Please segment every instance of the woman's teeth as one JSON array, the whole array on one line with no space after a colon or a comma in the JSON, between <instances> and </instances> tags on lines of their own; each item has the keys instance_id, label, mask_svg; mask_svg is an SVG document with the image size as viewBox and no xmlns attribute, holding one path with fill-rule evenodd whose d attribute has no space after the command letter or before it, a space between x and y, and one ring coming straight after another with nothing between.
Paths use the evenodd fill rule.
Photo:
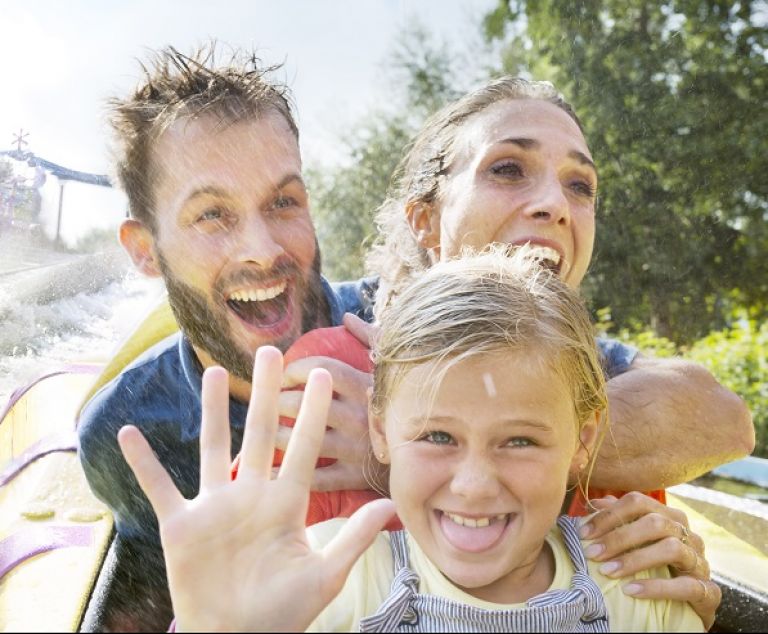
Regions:
<instances>
[{"instance_id":1,"label":"woman's teeth","mask_svg":"<svg viewBox=\"0 0 768 634\"><path fill-rule=\"evenodd\" d=\"M273 299L283 293L286 288L286 282L282 282L282 283L268 288L258 289L239 290L230 294L229 299L231 300L243 302L252 301L265 301Z\"/></svg>"},{"instance_id":2,"label":"woman's teeth","mask_svg":"<svg viewBox=\"0 0 768 634\"><path fill-rule=\"evenodd\" d=\"M450 513L444 513L450 520L459 525L472 528L483 528L489 526L491 522L498 521L505 521L509 514L500 514L492 517L470 518Z\"/></svg>"}]
</instances>

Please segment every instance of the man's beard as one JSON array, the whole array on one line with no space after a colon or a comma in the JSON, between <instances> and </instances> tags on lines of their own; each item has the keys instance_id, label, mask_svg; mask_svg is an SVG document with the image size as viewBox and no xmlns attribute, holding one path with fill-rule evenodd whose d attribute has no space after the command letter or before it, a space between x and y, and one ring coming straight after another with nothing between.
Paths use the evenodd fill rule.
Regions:
<instances>
[{"instance_id":1,"label":"man's beard","mask_svg":"<svg viewBox=\"0 0 768 634\"><path fill-rule=\"evenodd\" d=\"M174 275L162 254L158 250L158 260L168 293L168 301L180 328L194 346L206 351L215 361L235 376L251 383L255 350L247 351L237 344L227 317L229 309L222 304L216 305L202 292L184 283ZM291 262L280 267L281 272L290 274L296 286L294 293L299 297L303 296L301 307L301 334L323 325L330 325L329 308L320 278L321 260L319 249L316 243L316 256L308 276L303 276L298 266ZM292 335L287 338L269 343L285 352L295 339ZM215 287L213 296L223 298L223 294Z\"/></svg>"}]
</instances>

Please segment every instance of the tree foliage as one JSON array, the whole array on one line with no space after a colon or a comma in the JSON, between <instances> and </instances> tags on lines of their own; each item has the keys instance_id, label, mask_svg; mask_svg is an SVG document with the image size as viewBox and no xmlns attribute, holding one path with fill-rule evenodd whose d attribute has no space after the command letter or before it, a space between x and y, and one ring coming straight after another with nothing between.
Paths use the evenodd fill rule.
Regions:
<instances>
[{"instance_id":1,"label":"tree foliage","mask_svg":"<svg viewBox=\"0 0 768 634\"><path fill-rule=\"evenodd\" d=\"M452 59L445 44L438 43L418 24L403 34L389 58L385 69L391 89L391 100L384 107L376 109L352 126L340 142L345 147L348 161L337 167L310 166L306 172L310 188L313 214L323 257L323 268L328 278L336 280L356 278L363 274L365 255L375 235L374 216L377 209L384 201L397 165L404 154L409 141L425 119L447 101L457 97L459 89L452 66Z\"/></svg>"},{"instance_id":2,"label":"tree foliage","mask_svg":"<svg viewBox=\"0 0 768 634\"><path fill-rule=\"evenodd\" d=\"M637 0L513 0L502 3L484 19L486 35L504 42L501 70L551 80L570 99L580 116L601 176L597 250L586 288L597 306L610 306L614 322L621 326L642 322L679 343L691 341L727 324L735 305L749 306L753 317L765 318L768 308L768 158L762 144L768 136L766 52L768 37L764 16L757 15L761 3L712 0L665 0L656 4Z\"/></svg>"}]
</instances>

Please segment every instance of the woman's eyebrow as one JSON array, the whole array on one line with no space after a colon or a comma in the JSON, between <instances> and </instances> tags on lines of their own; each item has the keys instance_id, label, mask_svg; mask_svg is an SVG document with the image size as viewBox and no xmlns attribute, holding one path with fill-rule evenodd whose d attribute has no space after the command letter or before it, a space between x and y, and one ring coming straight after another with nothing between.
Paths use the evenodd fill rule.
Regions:
<instances>
[{"instance_id":1,"label":"woman's eyebrow","mask_svg":"<svg viewBox=\"0 0 768 634\"><path fill-rule=\"evenodd\" d=\"M540 149L541 143L535 139L523 137L512 137L500 140L499 144L512 144L517 146L524 150L531 150ZM580 151L576 150L572 150L568 153L568 157L573 159L580 163L589 167L597 174L597 169L594 163L587 155Z\"/></svg>"}]
</instances>

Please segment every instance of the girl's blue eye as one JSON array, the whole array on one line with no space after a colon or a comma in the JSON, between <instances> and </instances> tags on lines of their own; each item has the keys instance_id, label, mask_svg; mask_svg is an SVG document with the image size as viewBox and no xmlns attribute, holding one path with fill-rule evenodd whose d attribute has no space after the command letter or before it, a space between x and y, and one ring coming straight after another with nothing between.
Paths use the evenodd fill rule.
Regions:
<instances>
[{"instance_id":1,"label":"girl's blue eye","mask_svg":"<svg viewBox=\"0 0 768 634\"><path fill-rule=\"evenodd\" d=\"M426 434L423 439L434 444L439 445L443 445L450 444L454 441L451 435L445 432L439 431L434 431Z\"/></svg>"},{"instance_id":2,"label":"girl's blue eye","mask_svg":"<svg viewBox=\"0 0 768 634\"><path fill-rule=\"evenodd\" d=\"M523 437L515 437L508 440L507 446L516 447L529 447L537 445L532 439Z\"/></svg>"},{"instance_id":3,"label":"girl's blue eye","mask_svg":"<svg viewBox=\"0 0 768 634\"><path fill-rule=\"evenodd\" d=\"M503 177L519 177L523 176L523 171L520 165L511 161L496 164L491 167L492 174Z\"/></svg>"}]
</instances>

